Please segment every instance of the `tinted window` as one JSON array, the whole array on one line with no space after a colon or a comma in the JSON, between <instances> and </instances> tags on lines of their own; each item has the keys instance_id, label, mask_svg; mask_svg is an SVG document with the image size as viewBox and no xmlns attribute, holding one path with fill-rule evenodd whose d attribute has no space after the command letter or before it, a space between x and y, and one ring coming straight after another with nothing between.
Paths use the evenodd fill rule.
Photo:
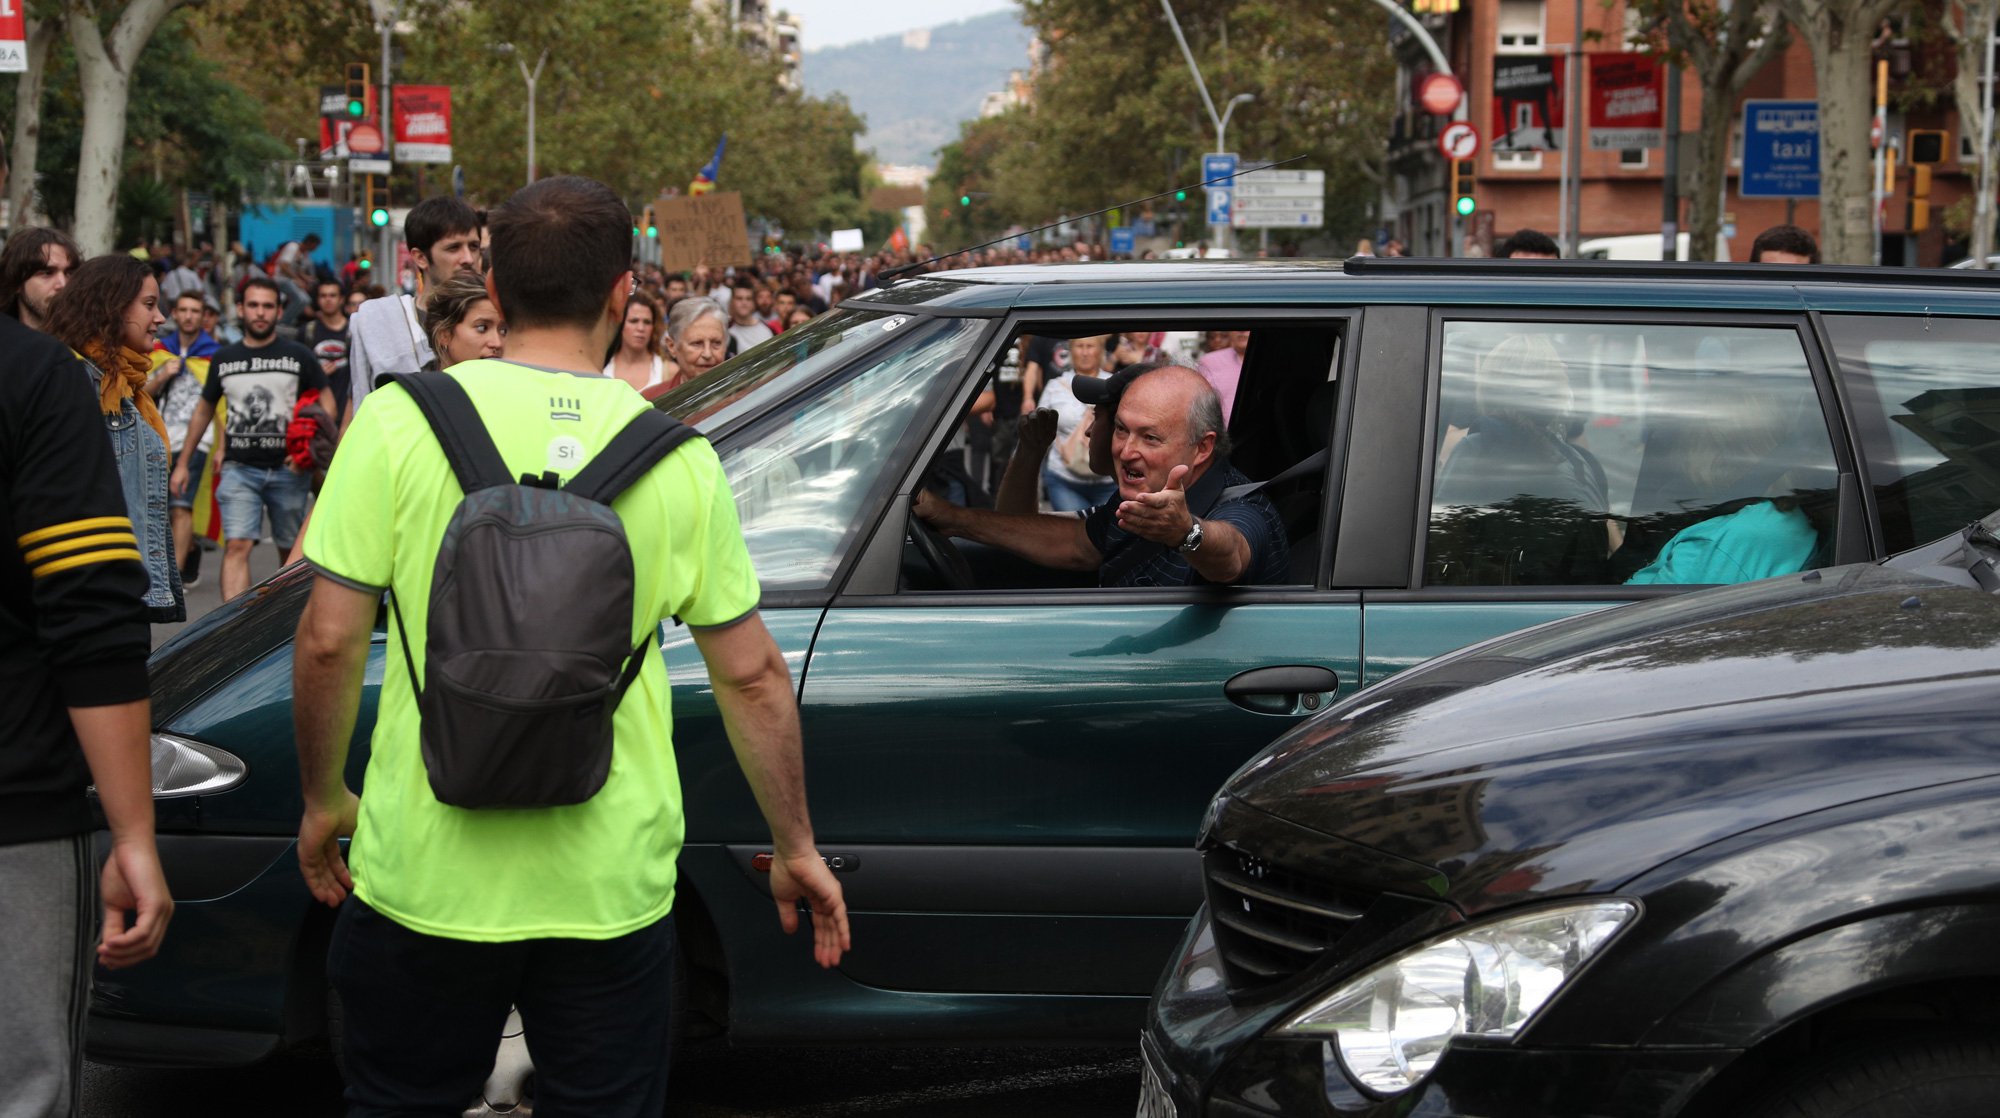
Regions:
<instances>
[{"instance_id":1,"label":"tinted window","mask_svg":"<svg viewBox=\"0 0 2000 1118\"><path fill-rule=\"evenodd\" d=\"M765 589L810 589L825 585L840 562L848 538L864 524L859 512L925 395L937 384L955 378L975 347L986 323L967 319L908 319L897 316L865 325L866 332L901 329L906 332L804 398L778 403L755 429L731 438L719 454L736 499L746 542ZM783 348L760 345L758 355Z\"/></svg>"},{"instance_id":2,"label":"tinted window","mask_svg":"<svg viewBox=\"0 0 2000 1118\"><path fill-rule=\"evenodd\" d=\"M1961 528L2000 507L2000 323L1988 320L1875 316L1827 316L1825 324L1849 388L1889 552L1905 550Z\"/></svg>"},{"instance_id":3,"label":"tinted window","mask_svg":"<svg viewBox=\"0 0 2000 1118\"><path fill-rule=\"evenodd\" d=\"M1804 569L1829 560L1836 480L1829 436L1798 332L1791 328L1454 321L1445 326L1440 416L1426 567L1430 585L1561 585L1736 582Z\"/></svg>"},{"instance_id":4,"label":"tinted window","mask_svg":"<svg viewBox=\"0 0 2000 1118\"><path fill-rule=\"evenodd\" d=\"M894 317L899 327L909 319L880 313L835 310L785 332L781 344L763 345L660 397L656 406L685 421L710 431L756 410L763 401L788 392L796 385L816 378L859 350L881 339L888 319Z\"/></svg>"}]
</instances>

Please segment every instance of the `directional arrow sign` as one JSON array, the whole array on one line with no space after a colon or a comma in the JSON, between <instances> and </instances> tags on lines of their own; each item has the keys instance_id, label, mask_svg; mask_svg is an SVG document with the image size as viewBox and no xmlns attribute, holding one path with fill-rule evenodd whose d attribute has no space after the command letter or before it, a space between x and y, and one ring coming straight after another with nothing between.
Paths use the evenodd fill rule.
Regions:
<instances>
[{"instance_id":1,"label":"directional arrow sign","mask_svg":"<svg viewBox=\"0 0 2000 1118\"><path fill-rule=\"evenodd\" d=\"M1439 133L1438 142L1439 151L1448 159L1459 160L1474 158L1480 147L1480 137L1475 126L1466 121L1457 121L1448 125Z\"/></svg>"}]
</instances>

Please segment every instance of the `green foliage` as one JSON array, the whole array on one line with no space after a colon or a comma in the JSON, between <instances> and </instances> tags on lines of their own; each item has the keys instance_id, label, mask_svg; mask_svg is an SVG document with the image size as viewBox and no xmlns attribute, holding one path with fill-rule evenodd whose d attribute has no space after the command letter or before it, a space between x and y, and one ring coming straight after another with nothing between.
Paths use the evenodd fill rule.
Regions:
<instances>
[{"instance_id":1,"label":"green foliage","mask_svg":"<svg viewBox=\"0 0 2000 1118\"><path fill-rule=\"evenodd\" d=\"M219 201L233 205L261 188L268 163L288 155L285 145L263 128L261 107L249 93L228 78L222 65L199 49L186 16L170 15L142 52L134 72L127 121L127 148L118 217L120 243L169 231L180 188L209 192ZM51 51L36 172L45 210L60 224L68 224L73 215L82 123L81 98L74 55L64 38ZM12 120L17 82L0 83L0 119Z\"/></svg>"}]
</instances>

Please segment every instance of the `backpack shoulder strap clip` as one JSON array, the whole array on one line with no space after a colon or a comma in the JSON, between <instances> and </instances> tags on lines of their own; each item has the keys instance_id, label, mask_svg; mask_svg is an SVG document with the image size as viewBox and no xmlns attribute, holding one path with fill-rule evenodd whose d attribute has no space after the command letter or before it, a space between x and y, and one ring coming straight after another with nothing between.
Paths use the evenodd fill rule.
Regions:
<instances>
[{"instance_id":1,"label":"backpack shoulder strap clip","mask_svg":"<svg viewBox=\"0 0 2000 1118\"><path fill-rule=\"evenodd\" d=\"M571 479L565 491L608 506L618 495L645 475L652 467L685 442L701 436L699 431L663 411L650 408L631 421Z\"/></svg>"}]
</instances>

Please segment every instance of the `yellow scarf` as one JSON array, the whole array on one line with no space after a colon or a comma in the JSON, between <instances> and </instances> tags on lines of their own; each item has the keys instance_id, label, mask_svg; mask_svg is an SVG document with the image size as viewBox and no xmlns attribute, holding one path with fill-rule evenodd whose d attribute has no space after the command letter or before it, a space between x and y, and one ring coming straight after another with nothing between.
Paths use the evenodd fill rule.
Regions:
<instances>
[{"instance_id":1,"label":"yellow scarf","mask_svg":"<svg viewBox=\"0 0 2000 1118\"><path fill-rule=\"evenodd\" d=\"M92 343L84 348L83 355L102 371L100 403L102 413L109 416L119 413L123 399L132 398L141 417L160 435L163 445L172 446L163 418L151 396L143 389L153 368L147 355L121 346L112 354L100 343Z\"/></svg>"}]
</instances>

